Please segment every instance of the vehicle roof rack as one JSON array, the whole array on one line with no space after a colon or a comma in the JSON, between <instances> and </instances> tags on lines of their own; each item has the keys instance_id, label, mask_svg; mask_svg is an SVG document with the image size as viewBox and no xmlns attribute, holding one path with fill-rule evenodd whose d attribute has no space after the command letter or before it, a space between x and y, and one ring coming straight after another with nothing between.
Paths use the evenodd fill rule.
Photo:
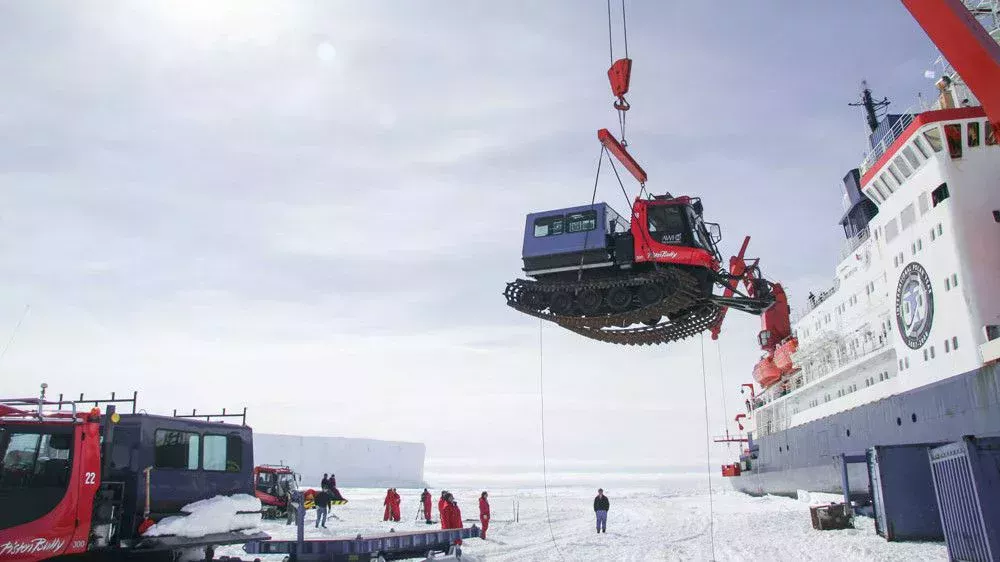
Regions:
<instances>
[{"instance_id":1,"label":"vehicle roof rack","mask_svg":"<svg viewBox=\"0 0 1000 562\"><path fill-rule=\"evenodd\" d=\"M183 418L204 419L207 421L212 421L212 418L241 418L241 425L246 426L246 418L247 408L244 406L242 413L227 413L226 408L223 408L221 413L217 414L198 414L196 409L192 409L191 414L178 414L175 408L173 412L173 417L178 418ZM219 423L224 423L224 419L219 421Z\"/></svg>"},{"instance_id":2,"label":"vehicle roof rack","mask_svg":"<svg viewBox=\"0 0 1000 562\"><path fill-rule=\"evenodd\" d=\"M75 400L71 399L64 399L64 395L60 392L58 401L52 403L59 405L60 409L63 404L79 405L80 404L92 404L96 407L102 404L117 404L122 403L131 404L132 408L132 414L136 414L137 402L137 391L133 391L132 398L117 398L115 392L111 392L110 398L106 399L99 399L85 398L84 393L81 393L79 399Z\"/></svg>"}]
</instances>

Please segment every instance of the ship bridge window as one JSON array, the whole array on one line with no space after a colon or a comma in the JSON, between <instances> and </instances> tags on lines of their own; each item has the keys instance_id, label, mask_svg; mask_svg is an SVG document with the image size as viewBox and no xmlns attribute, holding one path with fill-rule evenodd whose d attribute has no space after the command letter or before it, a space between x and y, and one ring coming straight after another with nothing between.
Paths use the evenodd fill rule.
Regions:
<instances>
[{"instance_id":1,"label":"ship bridge window","mask_svg":"<svg viewBox=\"0 0 1000 562\"><path fill-rule=\"evenodd\" d=\"M879 178L885 187L888 191L891 195L894 191L893 185L889 177L886 173L882 173Z\"/></svg>"},{"instance_id":2,"label":"ship bridge window","mask_svg":"<svg viewBox=\"0 0 1000 562\"><path fill-rule=\"evenodd\" d=\"M906 163L900 155L894 158L893 162L897 167L902 174L905 179L910 177L912 173L910 167Z\"/></svg>"},{"instance_id":3,"label":"ship bridge window","mask_svg":"<svg viewBox=\"0 0 1000 562\"><path fill-rule=\"evenodd\" d=\"M980 142L980 122L969 122L967 125L967 142L969 147L974 147L979 146Z\"/></svg>"},{"instance_id":4,"label":"ship bridge window","mask_svg":"<svg viewBox=\"0 0 1000 562\"><path fill-rule=\"evenodd\" d=\"M902 178L900 173L896 167L894 163L890 163L887 169L897 184L902 185L905 178Z\"/></svg>"},{"instance_id":5,"label":"ship bridge window","mask_svg":"<svg viewBox=\"0 0 1000 562\"><path fill-rule=\"evenodd\" d=\"M683 244L689 235L683 214L683 207L679 205L655 205L647 208L648 230L655 241L666 244Z\"/></svg>"},{"instance_id":6,"label":"ship bridge window","mask_svg":"<svg viewBox=\"0 0 1000 562\"><path fill-rule=\"evenodd\" d=\"M952 158L962 158L962 143L961 124L946 124L944 128L949 150L949 153Z\"/></svg>"},{"instance_id":7,"label":"ship bridge window","mask_svg":"<svg viewBox=\"0 0 1000 562\"><path fill-rule=\"evenodd\" d=\"M935 189L931 194L932 204L935 207L950 196L948 188L947 183L943 183Z\"/></svg>"},{"instance_id":8,"label":"ship bridge window","mask_svg":"<svg viewBox=\"0 0 1000 562\"><path fill-rule=\"evenodd\" d=\"M872 184L875 192L881 197L881 201L885 200L890 192L886 192L880 184L880 180L876 179ZM878 197L875 198L878 199Z\"/></svg>"},{"instance_id":9,"label":"ship bridge window","mask_svg":"<svg viewBox=\"0 0 1000 562\"><path fill-rule=\"evenodd\" d=\"M594 209L581 212L568 214L566 217L566 233L574 233L595 230L597 222L597 213Z\"/></svg>"},{"instance_id":10,"label":"ship bridge window","mask_svg":"<svg viewBox=\"0 0 1000 562\"><path fill-rule=\"evenodd\" d=\"M551 216L538 218L534 220L534 237L542 237L558 235L562 234L564 230L564 215Z\"/></svg>"},{"instance_id":11,"label":"ship bridge window","mask_svg":"<svg viewBox=\"0 0 1000 562\"><path fill-rule=\"evenodd\" d=\"M905 146L902 150L903 155L915 171L920 165L921 161L911 147Z\"/></svg>"},{"instance_id":12,"label":"ship bridge window","mask_svg":"<svg viewBox=\"0 0 1000 562\"><path fill-rule=\"evenodd\" d=\"M987 121L985 124L985 144L991 146L997 144L995 131L991 124Z\"/></svg>"},{"instance_id":13,"label":"ship bridge window","mask_svg":"<svg viewBox=\"0 0 1000 562\"><path fill-rule=\"evenodd\" d=\"M919 136L914 138L914 145L921 154L925 159L930 157L930 153L929 150L922 139Z\"/></svg>"},{"instance_id":14,"label":"ship bridge window","mask_svg":"<svg viewBox=\"0 0 1000 562\"><path fill-rule=\"evenodd\" d=\"M924 137L935 152L941 152L943 148L940 129L936 126L935 127L924 132Z\"/></svg>"}]
</instances>

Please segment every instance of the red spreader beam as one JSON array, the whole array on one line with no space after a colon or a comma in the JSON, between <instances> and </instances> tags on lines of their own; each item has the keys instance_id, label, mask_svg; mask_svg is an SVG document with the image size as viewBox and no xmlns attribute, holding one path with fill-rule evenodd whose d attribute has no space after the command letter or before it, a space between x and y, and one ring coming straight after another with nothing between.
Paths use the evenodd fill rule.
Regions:
<instances>
[{"instance_id":1,"label":"red spreader beam","mask_svg":"<svg viewBox=\"0 0 1000 562\"><path fill-rule=\"evenodd\" d=\"M599 140L605 147L637 180L641 184L645 184L647 180L647 174L642 168L628 152L622 144L606 129L599 129L598 134Z\"/></svg>"}]
</instances>

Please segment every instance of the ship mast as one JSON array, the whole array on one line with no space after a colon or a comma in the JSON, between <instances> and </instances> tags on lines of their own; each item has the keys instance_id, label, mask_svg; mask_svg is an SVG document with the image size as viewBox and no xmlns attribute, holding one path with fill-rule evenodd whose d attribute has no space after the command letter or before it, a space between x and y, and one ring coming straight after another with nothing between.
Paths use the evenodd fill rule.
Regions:
<instances>
[{"instance_id":1,"label":"ship mast","mask_svg":"<svg viewBox=\"0 0 1000 562\"><path fill-rule=\"evenodd\" d=\"M877 102L873 99L871 91L867 84L867 81L862 81L861 103L849 103L848 106L860 106L865 109L866 119L871 132L875 132L879 123L879 117L877 111L882 108L887 107L890 103L886 96L883 99Z\"/></svg>"}]
</instances>

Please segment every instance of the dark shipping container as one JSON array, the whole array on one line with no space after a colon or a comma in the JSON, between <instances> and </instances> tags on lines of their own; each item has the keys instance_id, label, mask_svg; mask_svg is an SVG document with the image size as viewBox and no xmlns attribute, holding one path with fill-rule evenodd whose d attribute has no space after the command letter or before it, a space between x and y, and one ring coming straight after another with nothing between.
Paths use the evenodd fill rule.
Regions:
<instances>
[{"instance_id":1,"label":"dark shipping container","mask_svg":"<svg viewBox=\"0 0 1000 562\"><path fill-rule=\"evenodd\" d=\"M950 560L958 560L976 562L1000 562L1000 437L976 438L967 435L962 441L931 449L929 454L936 496Z\"/></svg>"},{"instance_id":2,"label":"dark shipping container","mask_svg":"<svg viewBox=\"0 0 1000 562\"><path fill-rule=\"evenodd\" d=\"M866 453L869 476L869 486L874 510L877 533L890 541L909 540L925 540L942 541L944 537L928 455L929 450L942 444L940 443L881 446L869 448Z\"/></svg>"}]
</instances>

